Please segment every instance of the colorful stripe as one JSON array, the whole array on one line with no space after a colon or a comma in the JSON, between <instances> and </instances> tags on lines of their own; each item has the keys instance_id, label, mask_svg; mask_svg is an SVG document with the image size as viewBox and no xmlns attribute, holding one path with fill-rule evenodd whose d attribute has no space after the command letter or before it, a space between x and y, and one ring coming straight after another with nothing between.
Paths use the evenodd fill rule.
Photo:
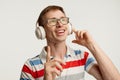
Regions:
<instances>
[{"instance_id":1,"label":"colorful stripe","mask_svg":"<svg viewBox=\"0 0 120 80\"><path fill-rule=\"evenodd\" d=\"M64 70L63 70L61 78L59 78L56 80L61 79L66 77L66 76L70 78L68 79L65 80L71 80L69 79L73 80L73 78L76 79L77 77L77 80L80 80L84 78L84 70L86 70L86 69L94 60L93 58L89 57L89 53L87 52L83 52L80 50L75 50L74 53L76 55L66 57L64 58L68 58L65 60L67 60L66 65L62 65L62 66ZM22 75L20 79L21 80L29 80L29 78L32 78L42 80L44 75L44 66L42 61L38 55L37 57L35 57L31 59L28 60L23 67L21 75ZM76 76L79 75L79 76L82 75L80 78ZM44 53L40 53L43 54L44 56ZM74 58L72 57L74 56ZM67 73L68 72L70 73Z\"/></svg>"}]
</instances>

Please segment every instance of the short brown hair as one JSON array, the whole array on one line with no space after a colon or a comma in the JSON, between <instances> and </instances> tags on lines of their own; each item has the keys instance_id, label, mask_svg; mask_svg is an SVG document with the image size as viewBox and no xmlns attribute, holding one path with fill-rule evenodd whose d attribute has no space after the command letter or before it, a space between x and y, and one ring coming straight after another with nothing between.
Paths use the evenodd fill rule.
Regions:
<instances>
[{"instance_id":1,"label":"short brown hair","mask_svg":"<svg viewBox=\"0 0 120 80\"><path fill-rule=\"evenodd\" d=\"M43 21L44 23L45 14L50 11L53 10L59 10L65 14L65 13L62 7L54 5L50 5L52 6L49 6L42 10L42 12L40 14L38 19L36 23L40 26L44 26Z\"/></svg>"}]
</instances>

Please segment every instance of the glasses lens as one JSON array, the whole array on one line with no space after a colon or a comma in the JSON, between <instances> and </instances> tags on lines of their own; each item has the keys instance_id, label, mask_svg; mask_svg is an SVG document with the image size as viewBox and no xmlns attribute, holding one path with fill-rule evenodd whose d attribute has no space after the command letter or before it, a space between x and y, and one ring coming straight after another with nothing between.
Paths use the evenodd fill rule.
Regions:
<instances>
[{"instance_id":1,"label":"glasses lens","mask_svg":"<svg viewBox=\"0 0 120 80\"><path fill-rule=\"evenodd\" d=\"M52 26L56 25L57 19L53 18L49 19L48 18L48 23L51 27Z\"/></svg>"},{"instance_id":2,"label":"glasses lens","mask_svg":"<svg viewBox=\"0 0 120 80\"><path fill-rule=\"evenodd\" d=\"M61 18L60 21L63 25L68 24L69 20L69 18L65 17L63 18Z\"/></svg>"},{"instance_id":3,"label":"glasses lens","mask_svg":"<svg viewBox=\"0 0 120 80\"><path fill-rule=\"evenodd\" d=\"M57 23L59 20L61 24L62 23L64 25L69 23L69 18L68 17L64 17L59 19L53 18L51 18L47 20L48 25L53 26L57 25Z\"/></svg>"}]
</instances>

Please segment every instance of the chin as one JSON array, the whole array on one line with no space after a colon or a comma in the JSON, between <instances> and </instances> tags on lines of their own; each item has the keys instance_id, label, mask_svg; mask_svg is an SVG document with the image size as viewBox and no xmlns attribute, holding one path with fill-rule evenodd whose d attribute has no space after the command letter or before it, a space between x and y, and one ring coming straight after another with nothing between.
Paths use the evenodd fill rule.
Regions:
<instances>
[{"instance_id":1,"label":"chin","mask_svg":"<svg viewBox=\"0 0 120 80\"><path fill-rule=\"evenodd\" d=\"M60 37L55 38L59 41L65 41L67 39L67 35L66 37L64 36Z\"/></svg>"}]
</instances>

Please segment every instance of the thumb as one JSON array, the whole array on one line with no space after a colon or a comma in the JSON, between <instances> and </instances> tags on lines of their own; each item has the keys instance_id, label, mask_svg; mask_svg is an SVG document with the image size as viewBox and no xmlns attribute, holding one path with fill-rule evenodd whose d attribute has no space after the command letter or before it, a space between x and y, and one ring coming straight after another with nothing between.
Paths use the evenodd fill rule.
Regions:
<instances>
[{"instance_id":1,"label":"thumb","mask_svg":"<svg viewBox=\"0 0 120 80\"><path fill-rule=\"evenodd\" d=\"M74 26L73 28L72 26L72 32L76 33L77 31Z\"/></svg>"},{"instance_id":2,"label":"thumb","mask_svg":"<svg viewBox=\"0 0 120 80\"><path fill-rule=\"evenodd\" d=\"M47 46L47 50L46 61L48 62L50 59L51 51L50 50L50 46Z\"/></svg>"},{"instance_id":3,"label":"thumb","mask_svg":"<svg viewBox=\"0 0 120 80\"><path fill-rule=\"evenodd\" d=\"M77 43L77 45L79 41L77 40L73 40L72 43Z\"/></svg>"}]
</instances>

